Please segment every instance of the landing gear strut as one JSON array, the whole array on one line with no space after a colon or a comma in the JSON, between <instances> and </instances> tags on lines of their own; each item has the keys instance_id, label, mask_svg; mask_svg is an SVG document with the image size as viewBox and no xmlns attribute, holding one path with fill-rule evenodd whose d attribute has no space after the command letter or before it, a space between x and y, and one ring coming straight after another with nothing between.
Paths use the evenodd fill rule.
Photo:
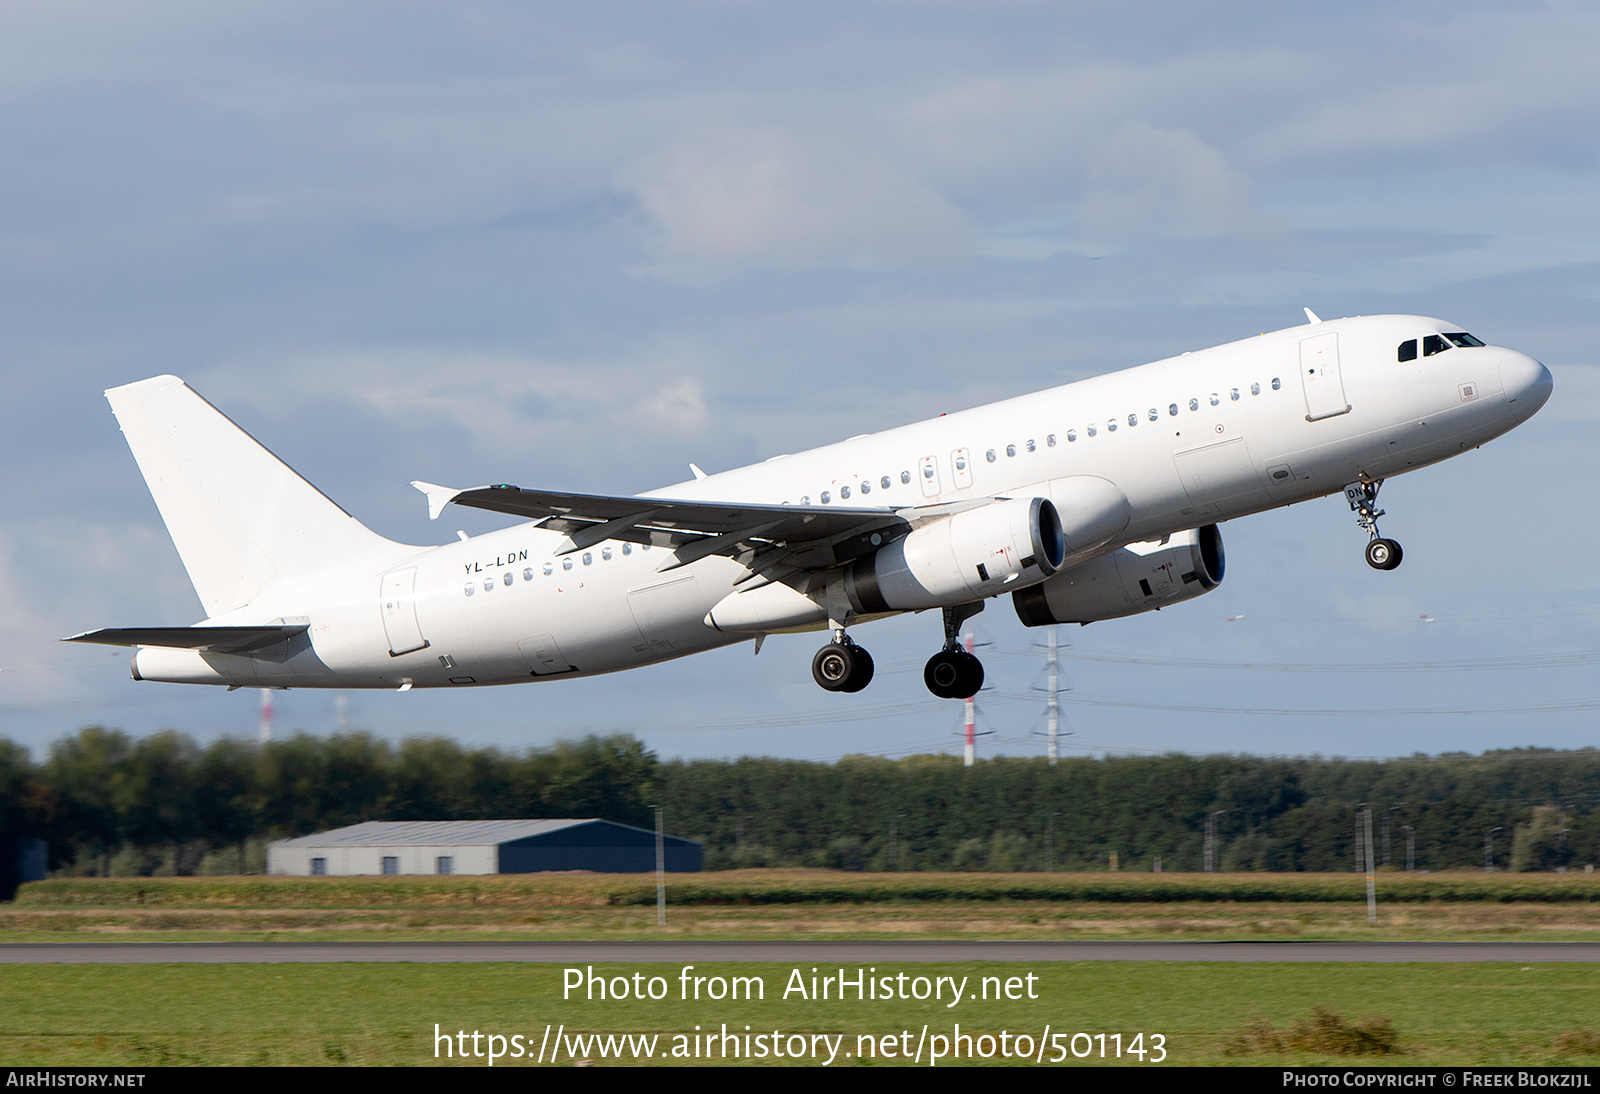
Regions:
<instances>
[{"instance_id":1,"label":"landing gear strut","mask_svg":"<svg viewBox=\"0 0 1600 1094\"><path fill-rule=\"evenodd\" d=\"M870 682L874 673L874 661L864 648L857 645L840 628L835 630L835 641L818 651L814 658L812 669L815 681L826 690L851 693L864 689Z\"/></svg>"},{"instance_id":2,"label":"landing gear strut","mask_svg":"<svg viewBox=\"0 0 1600 1094\"><path fill-rule=\"evenodd\" d=\"M961 622L982 610L982 602L943 608L945 635L945 648L930 658L925 667L924 679L929 691L937 697L966 699L977 693L984 681L984 672L980 659L960 648L957 637Z\"/></svg>"},{"instance_id":3,"label":"landing gear strut","mask_svg":"<svg viewBox=\"0 0 1600 1094\"><path fill-rule=\"evenodd\" d=\"M1393 570L1401 564L1403 553L1400 544L1394 540L1381 537L1377 526L1377 519L1384 515L1384 511L1376 508L1376 499L1383 480L1370 481L1358 481L1347 485L1344 490L1347 501L1357 516L1358 525L1369 534L1369 542L1365 550L1366 562L1374 568L1381 570Z\"/></svg>"}]
</instances>

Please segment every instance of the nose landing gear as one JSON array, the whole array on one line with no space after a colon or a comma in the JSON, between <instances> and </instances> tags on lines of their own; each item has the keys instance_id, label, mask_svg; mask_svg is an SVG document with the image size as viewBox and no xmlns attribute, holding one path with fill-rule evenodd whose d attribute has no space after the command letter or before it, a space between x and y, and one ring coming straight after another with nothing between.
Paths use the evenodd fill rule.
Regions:
<instances>
[{"instance_id":1,"label":"nose landing gear","mask_svg":"<svg viewBox=\"0 0 1600 1094\"><path fill-rule=\"evenodd\" d=\"M1393 570L1399 566L1403 557L1403 550L1397 541L1380 537L1376 519L1384 515L1384 511L1376 508L1376 497L1384 480L1380 479L1372 482L1360 481L1348 484L1344 490L1347 501L1357 516L1358 525L1369 534L1369 542L1365 550L1366 561L1371 567L1381 570Z\"/></svg>"}]
</instances>

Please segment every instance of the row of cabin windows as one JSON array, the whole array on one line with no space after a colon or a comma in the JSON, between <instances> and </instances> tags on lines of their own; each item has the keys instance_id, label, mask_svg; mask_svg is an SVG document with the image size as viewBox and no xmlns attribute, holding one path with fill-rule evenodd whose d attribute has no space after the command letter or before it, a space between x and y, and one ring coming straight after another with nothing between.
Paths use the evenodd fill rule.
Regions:
<instances>
[{"instance_id":1,"label":"row of cabin windows","mask_svg":"<svg viewBox=\"0 0 1600 1094\"><path fill-rule=\"evenodd\" d=\"M500 584L509 587L517 581L515 571L507 570L500 575ZM611 561L614 556L614 549L607 544L600 549L599 556L602 561ZM484 592L492 592L497 581L492 575L483 579L481 583ZM464 584L463 594L468 597L475 595L479 583L470 581ZM594 563L595 552L586 551L581 554L581 564L588 567ZM574 559L571 555L561 558L560 565L564 571L574 570ZM535 578L535 570L530 566L522 570L522 581L531 583ZM543 576L552 576L556 565L553 560L544 562L542 569ZM619 548L622 556L631 555L635 547L633 543L623 542ZM638 545L641 551L650 551L651 544Z\"/></svg>"},{"instance_id":2,"label":"row of cabin windows","mask_svg":"<svg viewBox=\"0 0 1600 1094\"><path fill-rule=\"evenodd\" d=\"M959 474L967 471L965 457L958 454L955 458L954 468ZM1008 444L1004 450L1006 457L1015 458L1019 452L1017 444ZM990 448L985 453L985 462L994 463L999 459L997 450ZM1234 387L1228 391L1229 401L1241 401L1241 388ZM1152 422L1159 421L1160 409L1153 407L1146 412L1147 419ZM1134 412L1127 415L1127 425L1134 428L1140 420L1140 413ZM1022 447L1031 454L1037 450L1036 439L1027 439ZM1209 395L1209 405L1215 407L1222 403L1222 395L1214 392ZM1201 408L1200 398L1189 398L1188 409L1193 413ZM872 487L870 480L863 480L858 486L863 495L870 494ZM1261 384L1253 382L1248 386L1251 396L1261 395ZM1118 419L1108 419L1105 429L1114 433L1119 427ZM840 500L851 498L851 487L847 485L839 489ZM1180 404L1173 402L1167 409L1169 417L1180 414ZM1076 428L1066 431L1066 439L1070 444L1079 438ZM1088 425L1085 430L1087 437L1098 436L1098 425ZM1056 434L1048 434L1045 440L1046 447L1055 447L1057 442ZM924 477L931 480L936 472L932 465L923 467ZM1281 378L1275 376L1269 383L1273 391L1281 390ZM822 504L830 504L831 492L824 490L818 498ZM911 482L911 472L903 471L900 475L901 484ZM882 488L887 489L891 486L891 477L886 475L881 480ZM810 496L802 496L800 504L810 505Z\"/></svg>"},{"instance_id":3,"label":"row of cabin windows","mask_svg":"<svg viewBox=\"0 0 1600 1094\"><path fill-rule=\"evenodd\" d=\"M1483 347L1486 343L1465 332L1449 332L1451 333L1429 335L1420 339L1421 356L1426 357L1443 352L1453 347ZM1419 340L1413 339L1400 344L1397 351L1398 362L1408 362L1418 359Z\"/></svg>"},{"instance_id":4,"label":"row of cabin windows","mask_svg":"<svg viewBox=\"0 0 1600 1094\"><path fill-rule=\"evenodd\" d=\"M869 495L874 487L870 479L862 479L858 485L861 495ZM955 469L959 474L967 471L965 455L956 455ZM1467 334L1449 336L1470 341L1457 341L1457 345L1482 344ZM844 501L852 496L852 486L844 485L839 488L839 498ZM879 481L880 489L887 490L893 487L893 478L886 474ZM1037 451L1037 441L1030 437L1022 446L1028 454ZM514 571L503 572L501 580L506 587L515 583ZM1154 422L1160 419L1159 408L1151 407L1146 413L1147 420ZM900 485L908 485L912 480L912 472L903 470L899 474ZM1017 444L1007 444L1004 451L1007 458L1015 458L1018 452ZM937 472L933 466L925 465L922 470L923 476L931 481ZM482 581L483 592L493 591L495 579L489 576ZM820 503L826 505L832 502L831 490L823 490L819 496ZM1221 405L1221 393L1212 392L1208 398L1209 406ZM1193 413L1201 408L1200 398L1189 398L1188 409ZM990 448L985 453L986 462L995 463L998 459L997 450ZM1241 390L1236 387L1229 389L1229 401L1241 400ZM609 561L613 556L612 548L606 545L600 552L602 560ZM1077 442L1078 436L1076 428L1066 430L1067 443ZM464 595L475 596L476 583L469 582L464 585ZM561 560L562 569L569 571L575 566L569 555ZM1175 417L1180 413L1180 404L1170 403L1167 415ZM1130 428L1138 424L1140 413L1128 414L1127 423ZM1055 447L1058 440L1054 433L1045 437L1045 447ZM1091 424L1084 429L1088 437L1098 436L1098 426ZM1107 432L1118 430L1118 419L1109 419L1106 424ZM1250 395L1257 396L1261 391L1261 384L1253 382L1249 386ZM549 577L554 571L554 562L545 562L542 572ZM523 570L523 579L530 582L535 578L532 567ZM592 565L592 551L581 555L583 566ZM623 555L631 555L633 544L623 543L620 548ZM1272 390L1281 390L1281 379L1275 376L1270 383ZM810 496L801 496L801 506L811 505ZM650 550L649 544L640 546L642 550ZM1405 349L1401 346L1402 360Z\"/></svg>"}]
</instances>

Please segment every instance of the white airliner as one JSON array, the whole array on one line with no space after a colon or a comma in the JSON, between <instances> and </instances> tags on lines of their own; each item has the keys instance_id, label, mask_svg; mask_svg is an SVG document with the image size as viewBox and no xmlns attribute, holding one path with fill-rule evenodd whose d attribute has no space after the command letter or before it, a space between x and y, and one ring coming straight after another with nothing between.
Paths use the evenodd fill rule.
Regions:
<instances>
[{"instance_id":1,"label":"white airliner","mask_svg":"<svg viewBox=\"0 0 1600 1094\"><path fill-rule=\"evenodd\" d=\"M1383 571L1401 563L1400 545L1378 534L1376 496L1384 479L1478 447L1530 418L1551 396L1552 374L1534 358L1485 344L1447 322L1403 314L1322 321L1307 309L1309 324L712 475L626 498L496 486L457 490L419 482L433 519L450 503L528 518L532 522L437 547L408 546L376 536L173 376L154 377L106 393L208 616L195 626L100 629L69 640L134 646L133 679L246 687L421 688L514 683L611 672L710 649L782 632L829 629L832 640L813 659L813 677L826 690L856 692L870 682L874 662L846 633L851 625L903 612L942 609L942 649L927 662L925 683L939 697L968 697L982 685L982 664L956 645L957 628L991 598L1009 594L1024 625L1087 623L1164 607L1216 588L1225 570L1219 522L1321 496L1344 493L1367 536L1366 561Z\"/></svg>"}]
</instances>

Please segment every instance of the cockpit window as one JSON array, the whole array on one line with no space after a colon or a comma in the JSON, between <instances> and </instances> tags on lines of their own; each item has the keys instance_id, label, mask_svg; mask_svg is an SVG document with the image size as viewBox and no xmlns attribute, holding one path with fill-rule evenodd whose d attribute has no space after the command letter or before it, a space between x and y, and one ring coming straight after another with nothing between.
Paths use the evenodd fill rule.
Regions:
<instances>
[{"instance_id":1,"label":"cockpit window","mask_svg":"<svg viewBox=\"0 0 1600 1094\"><path fill-rule=\"evenodd\" d=\"M1486 343L1465 332L1448 332L1443 336L1457 347L1483 347Z\"/></svg>"},{"instance_id":2,"label":"cockpit window","mask_svg":"<svg viewBox=\"0 0 1600 1094\"><path fill-rule=\"evenodd\" d=\"M1451 347L1442 335L1430 335L1422 338L1422 351L1424 358L1447 350Z\"/></svg>"},{"instance_id":3,"label":"cockpit window","mask_svg":"<svg viewBox=\"0 0 1600 1094\"><path fill-rule=\"evenodd\" d=\"M1398 348L1398 362L1406 362L1416 360L1418 356L1418 341L1414 339L1409 341L1401 343Z\"/></svg>"}]
</instances>

